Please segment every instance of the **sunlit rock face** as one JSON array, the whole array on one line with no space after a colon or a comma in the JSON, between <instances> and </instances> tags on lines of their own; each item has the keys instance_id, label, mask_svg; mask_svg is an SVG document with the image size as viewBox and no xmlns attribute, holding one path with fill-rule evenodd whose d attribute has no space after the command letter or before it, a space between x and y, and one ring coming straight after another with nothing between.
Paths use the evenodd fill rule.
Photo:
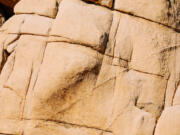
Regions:
<instances>
[{"instance_id":1,"label":"sunlit rock face","mask_svg":"<svg viewBox=\"0 0 180 135\"><path fill-rule=\"evenodd\" d=\"M0 76L0 134L7 135L179 135L180 131L180 55L179 1L172 2L170 8L168 1L161 0L157 0L149 2L146 0L125 1L121 0L52 0L21 0L14 8L15 15L10 18L0 29L0 67L1 71ZM172 15L167 18L166 10Z\"/></svg>"}]
</instances>

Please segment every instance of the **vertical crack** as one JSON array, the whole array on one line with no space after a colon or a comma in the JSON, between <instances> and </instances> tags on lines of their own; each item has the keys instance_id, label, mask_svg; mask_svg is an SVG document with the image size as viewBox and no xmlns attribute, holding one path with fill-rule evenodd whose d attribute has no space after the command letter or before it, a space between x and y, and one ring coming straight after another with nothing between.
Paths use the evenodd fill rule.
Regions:
<instances>
[{"instance_id":1,"label":"vertical crack","mask_svg":"<svg viewBox=\"0 0 180 135\"><path fill-rule=\"evenodd\" d=\"M24 110L25 110L25 106L27 95L31 81L32 76L33 72L33 63L32 61L31 69L30 76L28 84L25 95L25 98L23 99L22 112L21 116L21 120L23 120Z\"/></svg>"},{"instance_id":2,"label":"vertical crack","mask_svg":"<svg viewBox=\"0 0 180 135\"><path fill-rule=\"evenodd\" d=\"M159 115L156 119L153 132L153 135L155 135L156 128L160 117L161 117L161 115L165 108L166 96L168 84L169 79L170 81L170 76L168 76L166 85L164 95L164 99L162 109Z\"/></svg>"}]
</instances>

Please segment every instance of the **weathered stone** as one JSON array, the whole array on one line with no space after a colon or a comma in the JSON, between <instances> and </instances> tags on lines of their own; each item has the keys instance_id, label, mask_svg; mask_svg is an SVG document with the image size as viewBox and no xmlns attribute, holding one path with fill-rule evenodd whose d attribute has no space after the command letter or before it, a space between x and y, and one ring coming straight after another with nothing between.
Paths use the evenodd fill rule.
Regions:
<instances>
[{"instance_id":1,"label":"weathered stone","mask_svg":"<svg viewBox=\"0 0 180 135\"><path fill-rule=\"evenodd\" d=\"M5 83L8 79L13 69L14 64L15 60L15 53L12 53L8 58L1 72L0 79L0 84L2 87L3 83L4 85Z\"/></svg>"},{"instance_id":2,"label":"weathered stone","mask_svg":"<svg viewBox=\"0 0 180 135\"><path fill-rule=\"evenodd\" d=\"M0 79L1 80L0 99L3 108L0 112L1 119L18 119L18 120L22 119L24 107L24 102L29 85L30 81L32 75L33 65L36 62L32 62L35 60L37 61L40 51L46 43L44 39L44 37L23 36L22 36L18 42L18 45L16 49L15 56L12 56L15 54L10 54L13 55L9 57L8 61L3 69ZM31 41L31 44L29 44L29 41ZM7 94L9 96L3 96Z\"/></svg>"},{"instance_id":3,"label":"weathered stone","mask_svg":"<svg viewBox=\"0 0 180 135\"><path fill-rule=\"evenodd\" d=\"M6 33L17 34L21 33L20 32L20 29L24 21L25 17L25 15L16 15L12 17L7 21L6 21L2 27L0 28L4 31L6 31Z\"/></svg>"},{"instance_id":4,"label":"weathered stone","mask_svg":"<svg viewBox=\"0 0 180 135\"><path fill-rule=\"evenodd\" d=\"M47 36L49 33L53 20L53 19L46 17L35 15L28 15L30 16L26 16L26 17L23 24L21 28L21 33L26 34L39 35L43 36Z\"/></svg>"},{"instance_id":5,"label":"weathered stone","mask_svg":"<svg viewBox=\"0 0 180 135\"><path fill-rule=\"evenodd\" d=\"M9 88L18 93L21 97L25 97L30 81L32 73L33 63L37 58L41 49L45 46L46 42L44 37L23 36L22 36L18 42L18 44L15 55L15 61L12 73L10 75L7 81L4 85ZM30 43L28 42L31 41Z\"/></svg>"},{"instance_id":6,"label":"weathered stone","mask_svg":"<svg viewBox=\"0 0 180 135\"><path fill-rule=\"evenodd\" d=\"M19 39L20 35L16 34L8 34L8 35L4 43L4 49L7 49L8 46L13 43Z\"/></svg>"},{"instance_id":7,"label":"weathered stone","mask_svg":"<svg viewBox=\"0 0 180 135\"><path fill-rule=\"evenodd\" d=\"M178 135L180 132L179 133L180 121L180 106L173 106L175 107L170 107L164 110L159 120L158 121L155 132L155 135Z\"/></svg>"},{"instance_id":8,"label":"weathered stone","mask_svg":"<svg viewBox=\"0 0 180 135\"><path fill-rule=\"evenodd\" d=\"M167 80L163 79L163 78L151 75L141 73L134 71L129 71L128 75L129 79L129 81L127 78L127 84L129 84L128 88L127 86L127 91L129 87L129 91L133 91L135 100L135 106L136 106L141 109L152 114L155 117L159 117L163 108L165 91L166 89Z\"/></svg>"},{"instance_id":9,"label":"weathered stone","mask_svg":"<svg viewBox=\"0 0 180 135\"><path fill-rule=\"evenodd\" d=\"M154 128L155 124L155 119L148 113L141 110L137 108L134 107L130 109L126 109L121 113L119 114L113 122L109 129L113 130L115 135L128 135L126 134L133 135L152 135L153 133Z\"/></svg>"},{"instance_id":10,"label":"weathered stone","mask_svg":"<svg viewBox=\"0 0 180 135\"><path fill-rule=\"evenodd\" d=\"M174 0L154 0L150 1L144 0L115 0L114 8L118 10L123 12L127 12L127 13L142 17L143 18L164 24L177 29L180 29L180 1L178 0L172 1Z\"/></svg>"},{"instance_id":11,"label":"weathered stone","mask_svg":"<svg viewBox=\"0 0 180 135\"><path fill-rule=\"evenodd\" d=\"M17 14L36 14L49 17L54 18L55 18L57 11L57 5L56 0L20 0L16 5L14 9L14 12Z\"/></svg>"},{"instance_id":12,"label":"weathered stone","mask_svg":"<svg viewBox=\"0 0 180 135\"><path fill-rule=\"evenodd\" d=\"M175 94L174 95L173 105L180 105L180 86L178 86L178 87Z\"/></svg>"},{"instance_id":13,"label":"weathered stone","mask_svg":"<svg viewBox=\"0 0 180 135\"><path fill-rule=\"evenodd\" d=\"M49 135L47 134L54 135L60 134L67 135L103 135L113 135L112 133L103 131L93 128L83 126L79 126L73 125L66 123L65 124L52 121L49 121L38 120L34 121L28 121L27 124L28 125L25 129L24 135L32 135L36 134L41 135Z\"/></svg>"},{"instance_id":14,"label":"weathered stone","mask_svg":"<svg viewBox=\"0 0 180 135\"><path fill-rule=\"evenodd\" d=\"M6 49L8 53L12 53L15 49L15 47L16 47L18 42L17 41L13 43L8 46L7 49Z\"/></svg>"},{"instance_id":15,"label":"weathered stone","mask_svg":"<svg viewBox=\"0 0 180 135\"><path fill-rule=\"evenodd\" d=\"M70 39L72 43L82 44L93 48L100 51L104 51L108 39L108 35L109 33L112 20L112 12L102 7L87 4L78 0L62 0L62 1L59 7L59 11L57 17L50 33L50 35L63 37L66 38Z\"/></svg>"},{"instance_id":16,"label":"weathered stone","mask_svg":"<svg viewBox=\"0 0 180 135\"><path fill-rule=\"evenodd\" d=\"M3 109L0 110L0 117L1 121L3 119L12 119L17 120L15 119L20 120L21 118L22 113L23 109L23 105L22 102L23 100L16 91L14 91L10 88L8 88L4 87L4 89L1 85L0 96L1 96L0 100L0 104Z\"/></svg>"},{"instance_id":17,"label":"weathered stone","mask_svg":"<svg viewBox=\"0 0 180 135\"><path fill-rule=\"evenodd\" d=\"M165 99L165 108L169 107L173 105L173 99L175 94L176 88L176 82L171 80L172 79L169 79L167 85L166 92L165 96L166 94Z\"/></svg>"},{"instance_id":18,"label":"weathered stone","mask_svg":"<svg viewBox=\"0 0 180 135\"><path fill-rule=\"evenodd\" d=\"M0 128L0 132L4 135L6 135L7 133L7 135L22 134L22 130L21 130L23 126L23 122L21 120L13 119L0 119L0 126L1 124ZM15 106L17 107L16 104Z\"/></svg>"},{"instance_id":19,"label":"weathered stone","mask_svg":"<svg viewBox=\"0 0 180 135\"><path fill-rule=\"evenodd\" d=\"M25 117L29 119L35 119L39 118L44 119L51 119L58 120L62 117L62 113L70 108L74 104L83 98L83 94L84 95L92 90L95 84L99 67L101 63L102 55L97 52L89 48L77 45L65 43L48 43L44 56L44 59L38 75L37 81L34 87L34 92L33 97L29 97L29 101L26 106L25 111ZM66 61L63 60L66 59ZM42 94L43 91L43 96Z\"/></svg>"},{"instance_id":20,"label":"weathered stone","mask_svg":"<svg viewBox=\"0 0 180 135\"><path fill-rule=\"evenodd\" d=\"M174 18L174 21L170 16L167 22L165 14L167 13L166 8L167 3L160 0L148 2L135 0L134 1L115 0L114 6L111 0L21 0L17 5L15 9L16 14L7 21L0 29L0 134L9 135L103 135L179 135L179 116L180 92L179 88L180 76L180 33L178 32L177 17L175 9L172 14L172 10L179 7L172 4L168 11ZM160 7L152 12L154 7ZM134 16L130 15L131 8ZM176 0L174 4L179 3ZM164 9L162 13L159 12ZM163 16L165 19L161 20Z\"/></svg>"},{"instance_id":21,"label":"weathered stone","mask_svg":"<svg viewBox=\"0 0 180 135\"><path fill-rule=\"evenodd\" d=\"M180 42L176 42L180 39L180 34L179 34L157 24L146 21L142 19L138 19L134 17L134 18L126 15L120 14L120 19L119 26L117 30L115 49L114 55L117 57L123 58L130 61L129 66L133 69L147 73L163 76L167 78L168 78L169 74L172 72L170 68L170 64L174 65L177 61L172 61L171 59L177 57L172 57L175 53L176 49L172 49L170 48L174 48L179 45L177 44Z\"/></svg>"}]
</instances>

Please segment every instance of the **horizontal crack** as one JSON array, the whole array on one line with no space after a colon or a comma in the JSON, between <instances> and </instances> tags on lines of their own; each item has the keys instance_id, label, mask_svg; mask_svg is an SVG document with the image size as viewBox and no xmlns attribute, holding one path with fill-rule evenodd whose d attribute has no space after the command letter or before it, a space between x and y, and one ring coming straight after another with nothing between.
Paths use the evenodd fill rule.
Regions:
<instances>
[{"instance_id":1,"label":"horizontal crack","mask_svg":"<svg viewBox=\"0 0 180 135\"><path fill-rule=\"evenodd\" d=\"M15 13L15 15L35 15L43 17L48 18L55 20L56 17L51 17L47 15L48 16L36 13Z\"/></svg>"},{"instance_id":2,"label":"horizontal crack","mask_svg":"<svg viewBox=\"0 0 180 135\"><path fill-rule=\"evenodd\" d=\"M91 46L93 44L86 44L79 42L81 41L76 41L72 39L69 38L56 35L50 35L51 37L62 38L64 38L59 41L46 41L49 43L56 42L60 42L64 43L62 42L67 43L78 45L81 45L92 49L104 55L104 49L103 52L100 48L100 50L97 50L95 47ZM63 39L69 40L70 41L66 41L64 40L63 42ZM61 40L62 40L62 41L61 42Z\"/></svg>"},{"instance_id":3,"label":"horizontal crack","mask_svg":"<svg viewBox=\"0 0 180 135\"><path fill-rule=\"evenodd\" d=\"M23 97L19 94L18 94L17 90L15 90L9 86L5 85L3 85L3 88L7 88L8 90L12 92L16 95L22 99L24 99L24 97Z\"/></svg>"},{"instance_id":4,"label":"horizontal crack","mask_svg":"<svg viewBox=\"0 0 180 135\"><path fill-rule=\"evenodd\" d=\"M69 125L73 127L86 128L96 130L105 132L112 133L112 131L108 130L100 129L102 128L93 127L85 125L81 125L67 122L63 121L56 120L50 119L23 119L26 120L35 120L39 121L37 120L47 122L52 122L58 124L60 124Z\"/></svg>"},{"instance_id":5,"label":"horizontal crack","mask_svg":"<svg viewBox=\"0 0 180 135\"><path fill-rule=\"evenodd\" d=\"M120 57L109 55L108 54L104 54L104 55L112 58L116 58L127 62L131 62L126 59L124 59Z\"/></svg>"},{"instance_id":6,"label":"horizontal crack","mask_svg":"<svg viewBox=\"0 0 180 135\"><path fill-rule=\"evenodd\" d=\"M164 48L157 52L159 53L168 52L166 51L171 51L175 50L180 47L180 45L174 45L176 46L172 46Z\"/></svg>"},{"instance_id":7,"label":"horizontal crack","mask_svg":"<svg viewBox=\"0 0 180 135\"><path fill-rule=\"evenodd\" d=\"M110 78L109 79L102 83L93 88L92 92L93 91L97 89L98 88L99 88L107 83L112 80L116 79L116 76Z\"/></svg>"},{"instance_id":8,"label":"horizontal crack","mask_svg":"<svg viewBox=\"0 0 180 135\"><path fill-rule=\"evenodd\" d=\"M161 77L163 78L164 76L159 74L151 73L143 71L142 71L135 69L131 68L128 70L132 70L142 73L152 75L156 76Z\"/></svg>"},{"instance_id":9,"label":"horizontal crack","mask_svg":"<svg viewBox=\"0 0 180 135\"><path fill-rule=\"evenodd\" d=\"M148 21L151 22L158 24L173 30L176 32L180 33L180 30L171 26L164 24L160 22L155 21L141 16L136 15L126 11L120 10L114 8L114 2L113 0L113 4L112 8L102 5L95 3L91 3L94 5L98 6L103 7L112 11L114 11L121 12L121 13L136 17L136 18L140 18Z\"/></svg>"},{"instance_id":10,"label":"horizontal crack","mask_svg":"<svg viewBox=\"0 0 180 135\"><path fill-rule=\"evenodd\" d=\"M170 29L174 30L176 32L180 33L180 30L167 25L159 22L157 22L153 20L143 17L130 13L125 11L114 9L112 10L125 14L138 18L143 19L147 21L155 23L163 26Z\"/></svg>"},{"instance_id":11,"label":"horizontal crack","mask_svg":"<svg viewBox=\"0 0 180 135\"><path fill-rule=\"evenodd\" d=\"M41 34L43 35L39 34L31 33L26 33L20 32L20 35L29 35L36 36L47 37L45 38L49 37L49 35L45 35Z\"/></svg>"}]
</instances>

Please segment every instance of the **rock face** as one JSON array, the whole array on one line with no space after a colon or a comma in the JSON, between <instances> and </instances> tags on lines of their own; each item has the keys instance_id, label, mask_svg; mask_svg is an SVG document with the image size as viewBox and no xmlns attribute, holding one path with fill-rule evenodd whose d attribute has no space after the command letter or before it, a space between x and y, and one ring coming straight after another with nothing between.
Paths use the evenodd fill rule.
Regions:
<instances>
[{"instance_id":1,"label":"rock face","mask_svg":"<svg viewBox=\"0 0 180 135\"><path fill-rule=\"evenodd\" d=\"M22 0L14 7L15 15L8 20L4 24L0 29L0 67L1 71L0 76L0 134L7 135L180 135L180 23L180 1L155 0L151 1L143 0L77 0Z\"/></svg>"}]
</instances>

